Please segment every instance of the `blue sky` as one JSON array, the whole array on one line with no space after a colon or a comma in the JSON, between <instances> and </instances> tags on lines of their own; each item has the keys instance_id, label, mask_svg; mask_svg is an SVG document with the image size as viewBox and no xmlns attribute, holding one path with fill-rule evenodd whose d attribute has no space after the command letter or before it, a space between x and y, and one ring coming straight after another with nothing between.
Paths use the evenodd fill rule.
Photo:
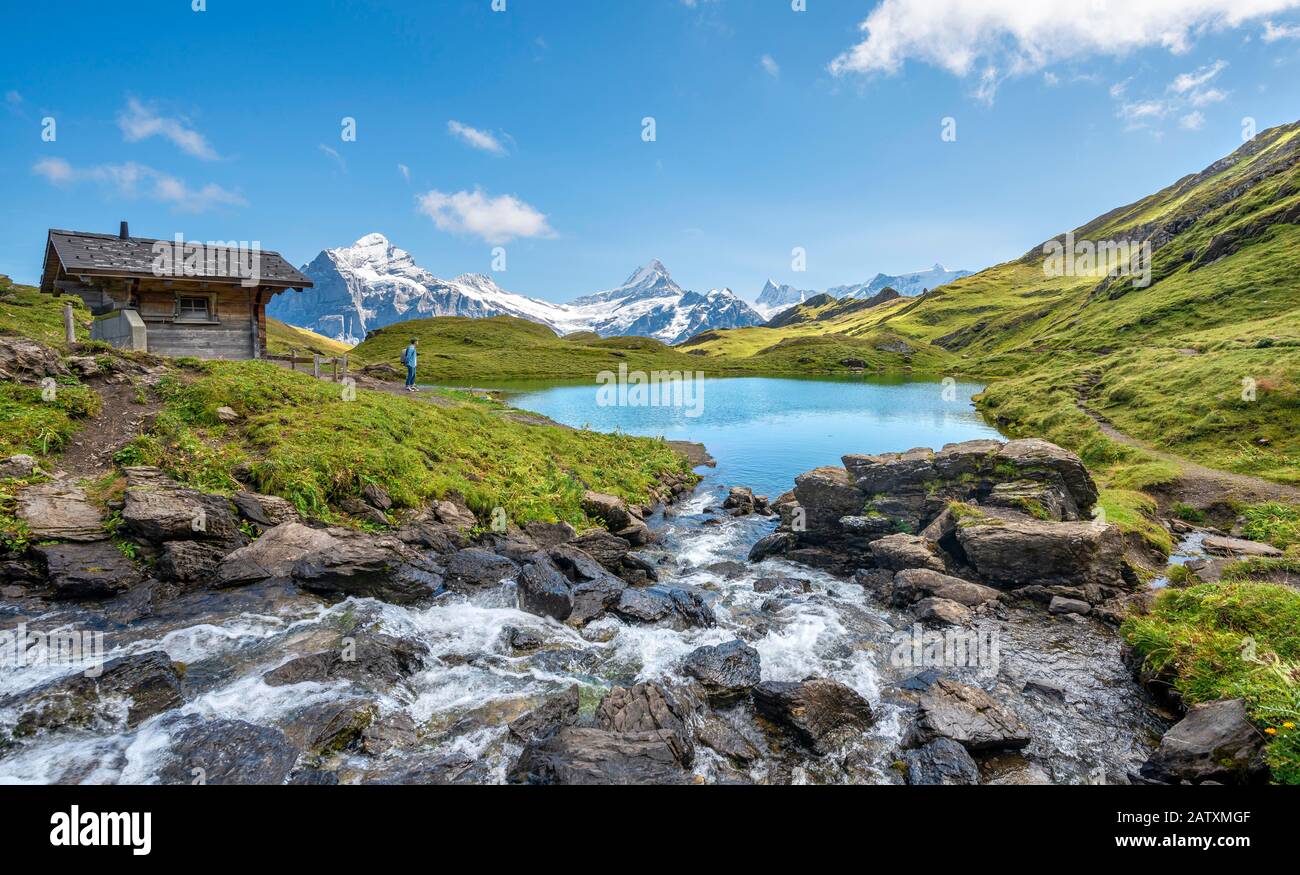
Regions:
<instances>
[{"instance_id":1,"label":"blue sky","mask_svg":"<svg viewBox=\"0 0 1300 875\"><path fill-rule=\"evenodd\" d=\"M491 271L493 247L505 246L508 270L494 274L503 288L558 302L615 285L652 256L662 259L682 286L700 291L726 286L752 300L767 277L815 290L933 264L976 269L1017 256L1043 240L1204 167L1241 144L1244 117L1261 129L1300 118L1300 0L1203 0L1193 12L1180 0L1085 0L1048 4L1031 0L809 0L801 13L787 0L508 0L502 13L488 0L269 3L211 0L197 13L186 0L5 9L6 45L0 63L0 272L29 283L38 277L47 227L113 231L124 217L138 236L258 241L298 263L379 230L438 276ZM807 272L790 269L795 246L807 250ZM355 141L341 139L343 118L356 121ZM956 122L956 141L942 139L944 118ZM643 140L644 118L655 118L655 141ZM53 118L56 139L42 140L43 120Z\"/></svg>"}]
</instances>

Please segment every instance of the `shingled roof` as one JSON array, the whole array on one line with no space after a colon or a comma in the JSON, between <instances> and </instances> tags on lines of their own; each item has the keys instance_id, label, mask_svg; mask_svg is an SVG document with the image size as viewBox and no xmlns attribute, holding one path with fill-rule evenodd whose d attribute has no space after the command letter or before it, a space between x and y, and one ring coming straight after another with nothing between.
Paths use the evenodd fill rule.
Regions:
<instances>
[{"instance_id":1,"label":"shingled roof","mask_svg":"<svg viewBox=\"0 0 1300 875\"><path fill-rule=\"evenodd\" d=\"M56 271L50 261L52 254L65 273L70 276L155 277L155 244L160 242L172 246L174 241L51 229L48 238L45 268L42 275L42 291L52 292ZM302 289L313 287L313 283L275 251L260 250L259 283L265 286ZM213 273L201 273L210 266L202 266L196 278L219 282L239 282L244 278L229 271L221 274L214 269L240 263L232 256L214 258ZM208 247L216 253L238 253L236 249L221 247Z\"/></svg>"}]
</instances>

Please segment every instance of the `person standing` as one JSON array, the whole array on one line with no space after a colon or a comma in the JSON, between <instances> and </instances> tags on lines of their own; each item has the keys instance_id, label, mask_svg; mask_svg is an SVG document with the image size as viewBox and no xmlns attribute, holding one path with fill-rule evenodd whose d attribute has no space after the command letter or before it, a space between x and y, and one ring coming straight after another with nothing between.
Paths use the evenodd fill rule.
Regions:
<instances>
[{"instance_id":1,"label":"person standing","mask_svg":"<svg viewBox=\"0 0 1300 875\"><path fill-rule=\"evenodd\" d=\"M402 358L402 363L406 366L407 370L406 389L411 392L417 392L416 381L417 365L418 367L417 339L412 338L409 345L404 352Z\"/></svg>"}]
</instances>

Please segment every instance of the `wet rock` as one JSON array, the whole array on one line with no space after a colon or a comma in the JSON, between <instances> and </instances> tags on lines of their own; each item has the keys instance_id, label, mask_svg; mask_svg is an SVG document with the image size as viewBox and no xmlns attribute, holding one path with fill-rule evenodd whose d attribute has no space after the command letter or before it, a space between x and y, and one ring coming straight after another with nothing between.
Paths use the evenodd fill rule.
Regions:
<instances>
[{"instance_id":1,"label":"wet rock","mask_svg":"<svg viewBox=\"0 0 1300 875\"><path fill-rule=\"evenodd\" d=\"M38 471L39 467L35 458L25 454L15 454L0 461L0 480L7 479L22 479L29 478Z\"/></svg>"},{"instance_id":2,"label":"wet rock","mask_svg":"<svg viewBox=\"0 0 1300 875\"><path fill-rule=\"evenodd\" d=\"M100 541L89 543L70 543L38 546L32 549L58 599L100 599L114 596L129 589L144 578L132 561L110 542Z\"/></svg>"},{"instance_id":3,"label":"wet rock","mask_svg":"<svg viewBox=\"0 0 1300 875\"><path fill-rule=\"evenodd\" d=\"M628 688L614 687L597 708L595 722L598 728L621 734L658 733L668 740L680 765L689 767L694 757L694 746L689 726L694 703L686 692L652 683L641 683Z\"/></svg>"},{"instance_id":4,"label":"wet rock","mask_svg":"<svg viewBox=\"0 0 1300 875\"><path fill-rule=\"evenodd\" d=\"M771 511L767 497L761 496L755 496L751 488L745 487L733 487L724 501L723 508L732 512L732 516L770 515Z\"/></svg>"},{"instance_id":5,"label":"wet rock","mask_svg":"<svg viewBox=\"0 0 1300 875\"><path fill-rule=\"evenodd\" d=\"M822 467L796 477L795 498L806 514L806 529L798 539L801 543L820 544L835 540L840 533L839 522L841 518L862 514L865 502L864 495L855 487L846 469L835 467Z\"/></svg>"},{"instance_id":6,"label":"wet rock","mask_svg":"<svg viewBox=\"0 0 1300 875\"><path fill-rule=\"evenodd\" d=\"M468 593L479 589L497 586L517 573L519 566L513 561L490 551L476 548L467 548L445 557L443 561L445 567L444 580L447 587L455 592Z\"/></svg>"},{"instance_id":7,"label":"wet rock","mask_svg":"<svg viewBox=\"0 0 1300 875\"><path fill-rule=\"evenodd\" d=\"M696 736L699 742L740 767L746 767L761 757L760 750L737 730L716 714L707 712L700 720L696 728Z\"/></svg>"},{"instance_id":8,"label":"wet rock","mask_svg":"<svg viewBox=\"0 0 1300 875\"><path fill-rule=\"evenodd\" d=\"M438 522L430 516L421 516L408 522L393 532L394 536L409 546L422 550L427 550L440 554L451 553L467 545L469 541L464 533L453 526Z\"/></svg>"},{"instance_id":9,"label":"wet rock","mask_svg":"<svg viewBox=\"0 0 1300 875\"><path fill-rule=\"evenodd\" d=\"M978 766L965 748L957 742L947 738L937 738L919 749L909 750L902 757L907 767L907 783L914 786L947 785L980 785L980 776Z\"/></svg>"},{"instance_id":10,"label":"wet rock","mask_svg":"<svg viewBox=\"0 0 1300 875\"><path fill-rule=\"evenodd\" d=\"M286 523L299 521L299 516L293 505L286 500L275 496L264 495L240 490L232 497L236 510L240 517L253 523L264 529L269 529Z\"/></svg>"},{"instance_id":11,"label":"wet rock","mask_svg":"<svg viewBox=\"0 0 1300 875\"><path fill-rule=\"evenodd\" d=\"M745 563L733 561L723 561L706 566L703 570L711 574L724 579L731 580L744 576L749 573L750 569Z\"/></svg>"},{"instance_id":12,"label":"wet rock","mask_svg":"<svg viewBox=\"0 0 1300 875\"><path fill-rule=\"evenodd\" d=\"M223 561L228 551L222 546L196 541L174 541L164 544L158 559L156 569L158 576L163 580L189 584L209 581Z\"/></svg>"},{"instance_id":13,"label":"wet rock","mask_svg":"<svg viewBox=\"0 0 1300 875\"><path fill-rule=\"evenodd\" d=\"M401 760L377 773L368 773L363 782L369 784L419 786L461 786L485 783L485 777L481 770L481 764L463 753L429 755L413 760Z\"/></svg>"},{"instance_id":14,"label":"wet rock","mask_svg":"<svg viewBox=\"0 0 1300 875\"><path fill-rule=\"evenodd\" d=\"M293 774L286 784L293 786L337 786L340 782L336 772L313 769L304 769Z\"/></svg>"},{"instance_id":15,"label":"wet rock","mask_svg":"<svg viewBox=\"0 0 1300 875\"><path fill-rule=\"evenodd\" d=\"M378 485L371 483L366 483L361 489L361 497L369 505L385 513L393 508L393 502L387 491Z\"/></svg>"},{"instance_id":16,"label":"wet rock","mask_svg":"<svg viewBox=\"0 0 1300 875\"><path fill-rule=\"evenodd\" d=\"M692 627L710 628L717 624L711 607L696 593L685 589L654 586L646 589L628 588L621 593L619 601L610 608L613 613L630 622L668 625L679 630Z\"/></svg>"},{"instance_id":17,"label":"wet rock","mask_svg":"<svg viewBox=\"0 0 1300 875\"><path fill-rule=\"evenodd\" d=\"M921 695L918 728L922 738L927 741L937 738L948 738L960 743L972 752L995 749L1021 749L1030 743L1029 731L1014 713L996 702L981 689L964 685L949 679L938 679Z\"/></svg>"},{"instance_id":18,"label":"wet rock","mask_svg":"<svg viewBox=\"0 0 1300 875\"><path fill-rule=\"evenodd\" d=\"M550 617L561 622L567 621L573 612L573 594L571 581L545 557L527 565L517 575L517 586L520 609L539 616Z\"/></svg>"},{"instance_id":19,"label":"wet rock","mask_svg":"<svg viewBox=\"0 0 1300 875\"><path fill-rule=\"evenodd\" d=\"M51 482L28 487L19 493L16 516L24 522L35 540L52 540L86 542L100 541L108 538L99 509L92 504L82 489L64 482Z\"/></svg>"},{"instance_id":20,"label":"wet rock","mask_svg":"<svg viewBox=\"0 0 1300 875\"><path fill-rule=\"evenodd\" d=\"M508 642L512 649L518 652L530 652L541 648L545 642L541 636L530 630L509 627L505 631Z\"/></svg>"},{"instance_id":21,"label":"wet rock","mask_svg":"<svg viewBox=\"0 0 1300 875\"><path fill-rule=\"evenodd\" d=\"M812 591L812 585L810 581L804 578L776 577L766 577L756 580L753 586L754 591L761 593L775 592L793 594L805 594Z\"/></svg>"},{"instance_id":22,"label":"wet rock","mask_svg":"<svg viewBox=\"0 0 1300 875\"><path fill-rule=\"evenodd\" d=\"M1000 597L1000 591L990 587L924 569L911 569L898 572L893 578L891 600L897 606L904 607L922 599L930 597L952 601L969 608L977 607Z\"/></svg>"},{"instance_id":23,"label":"wet rock","mask_svg":"<svg viewBox=\"0 0 1300 875\"><path fill-rule=\"evenodd\" d=\"M968 560L981 577L1001 587L1013 588L1031 585L1081 585L1092 584L1126 588L1123 539L1117 527L1078 522L1048 522L1028 519L984 520L963 521L956 534Z\"/></svg>"},{"instance_id":24,"label":"wet rock","mask_svg":"<svg viewBox=\"0 0 1300 875\"><path fill-rule=\"evenodd\" d=\"M945 562L938 554L936 545L920 537L906 534L894 534L873 541L868 548L879 566L894 571L921 568L941 573L946 571Z\"/></svg>"},{"instance_id":25,"label":"wet rock","mask_svg":"<svg viewBox=\"0 0 1300 875\"><path fill-rule=\"evenodd\" d=\"M579 687L575 685L564 692L547 698L540 706L509 724L509 731L514 738L522 743L526 744L549 737L561 727L573 725L577 720L579 708Z\"/></svg>"},{"instance_id":26,"label":"wet rock","mask_svg":"<svg viewBox=\"0 0 1300 875\"><path fill-rule=\"evenodd\" d=\"M1267 779L1267 767L1263 757L1264 737L1251 722L1241 698L1193 705L1184 718L1164 735L1157 750L1141 769L1142 778L1165 783L1203 783L1244 784L1260 782Z\"/></svg>"},{"instance_id":27,"label":"wet rock","mask_svg":"<svg viewBox=\"0 0 1300 875\"><path fill-rule=\"evenodd\" d=\"M824 678L811 678L799 683L766 681L753 688L754 705L762 716L790 731L805 746L819 756L827 754L844 735L865 732L875 720L869 703L853 690L842 683Z\"/></svg>"},{"instance_id":28,"label":"wet rock","mask_svg":"<svg viewBox=\"0 0 1300 875\"><path fill-rule=\"evenodd\" d=\"M299 710L281 722L280 728L291 742L306 753L318 756L324 756L359 746L365 731L374 720L378 712L377 704L366 699L349 698L313 704Z\"/></svg>"},{"instance_id":29,"label":"wet rock","mask_svg":"<svg viewBox=\"0 0 1300 875\"><path fill-rule=\"evenodd\" d=\"M1049 606L1049 613L1060 615L1069 614L1086 616L1093 610L1087 601L1056 596L1051 599Z\"/></svg>"},{"instance_id":30,"label":"wet rock","mask_svg":"<svg viewBox=\"0 0 1300 875\"><path fill-rule=\"evenodd\" d=\"M299 751L281 731L236 720L207 720L184 728L173 736L169 753L169 761L157 774L159 781L164 784L252 785L282 785L298 759Z\"/></svg>"},{"instance_id":31,"label":"wet rock","mask_svg":"<svg viewBox=\"0 0 1300 875\"><path fill-rule=\"evenodd\" d=\"M29 736L40 730L52 730L64 727L91 729L107 724L131 729L155 715L184 704L184 685L178 670L163 651L152 651L108 661L98 668L89 664L82 672L52 681L35 689L0 699L0 708L16 712L14 736ZM86 670L96 675L88 678Z\"/></svg>"},{"instance_id":32,"label":"wet rock","mask_svg":"<svg viewBox=\"0 0 1300 875\"><path fill-rule=\"evenodd\" d=\"M171 483L160 486L127 488L122 515L122 532L136 539L155 544L179 540L197 540L227 542L246 541L238 527L238 521L227 499L189 489L182 489Z\"/></svg>"},{"instance_id":33,"label":"wet rock","mask_svg":"<svg viewBox=\"0 0 1300 875\"><path fill-rule=\"evenodd\" d=\"M552 785L650 785L687 783L688 777L680 766L670 733L659 731L626 734L591 728L561 727L553 736L527 746L510 771L509 780L513 783Z\"/></svg>"},{"instance_id":34,"label":"wet rock","mask_svg":"<svg viewBox=\"0 0 1300 875\"><path fill-rule=\"evenodd\" d=\"M441 591L443 581L440 570L398 539L390 535L377 536L355 531L337 529L330 532L332 540L328 545L308 552L292 566L291 577L303 589L331 596L373 598L401 605L420 604Z\"/></svg>"},{"instance_id":35,"label":"wet rock","mask_svg":"<svg viewBox=\"0 0 1300 875\"><path fill-rule=\"evenodd\" d=\"M543 549L550 549L572 541L576 536L576 531L573 526L566 522L549 523L536 521L525 523L524 531L530 537Z\"/></svg>"},{"instance_id":36,"label":"wet rock","mask_svg":"<svg viewBox=\"0 0 1300 875\"><path fill-rule=\"evenodd\" d=\"M972 618L970 609L954 601L941 598L927 597L916 603L914 607L918 619L927 624L941 626L959 626L968 624Z\"/></svg>"},{"instance_id":37,"label":"wet rock","mask_svg":"<svg viewBox=\"0 0 1300 875\"><path fill-rule=\"evenodd\" d=\"M340 679L345 679L384 690L412 675L424 667L428 654L427 646L419 642L376 633L341 639L337 648L296 657L263 675L263 680L267 685L275 687L306 683L327 683Z\"/></svg>"},{"instance_id":38,"label":"wet rock","mask_svg":"<svg viewBox=\"0 0 1300 875\"><path fill-rule=\"evenodd\" d=\"M633 545L626 539L605 530L595 529L569 541L565 546L580 550L592 558L608 571L633 584L656 581L658 577L657 573L650 563L632 554Z\"/></svg>"},{"instance_id":39,"label":"wet rock","mask_svg":"<svg viewBox=\"0 0 1300 875\"><path fill-rule=\"evenodd\" d=\"M1282 551L1268 544L1241 539L1214 535L1206 535L1202 542L1202 546L1205 551L1213 555L1244 558L1258 557L1269 558L1278 558L1283 555Z\"/></svg>"},{"instance_id":40,"label":"wet rock","mask_svg":"<svg viewBox=\"0 0 1300 875\"><path fill-rule=\"evenodd\" d=\"M380 756L392 749L406 749L414 746L419 741L419 731L411 717L403 711L390 711L381 713L365 727L361 735L360 745L363 752L371 756Z\"/></svg>"},{"instance_id":41,"label":"wet rock","mask_svg":"<svg viewBox=\"0 0 1300 875\"><path fill-rule=\"evenodd\" d=\"M752 548L748 556L748 561L752 563L758 563L770 557L783 555L794 548L798 542L793 534L788 532L776 532L757 541Z\"/></svg>"},{"instance_id":42,"label":"wet rock","mask_svg":"<svg viewBox=\"0 0 1300 875\"><path fill-rule=\"evenodd\" d=\"M390 521L386 513L362 500L355 497L348 496L343 498L339 503L340 508L346 513L360 521L368 522L381 527L387 527Z\"/></svg>"},{"instance_id":43,"label":"wet rock","mask_svg":"<svg viewBox=\"0 0 1300 875\"><path fill-rule=\"evenodd\" d=\"M756 650L738 639L721 645L701 647L690 653L683 662L683 673L699 681L710 699L719 702L733 701L742 697L761 680L760 656Z\"/></svg>"}]
</instances>

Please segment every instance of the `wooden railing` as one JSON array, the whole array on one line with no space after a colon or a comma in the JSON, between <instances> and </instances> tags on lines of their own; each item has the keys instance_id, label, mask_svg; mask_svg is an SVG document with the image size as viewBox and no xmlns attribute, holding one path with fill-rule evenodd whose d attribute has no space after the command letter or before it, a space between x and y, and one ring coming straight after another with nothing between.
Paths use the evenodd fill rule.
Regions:
<instances>
[{"instance_id":1,"label":"wooden railing","mask_svg":"<svg viewBox=\"0 0 1300 875\"><path fill-rule=\"evenodd\" d=\"M349 358L347 354L335 357L325 357L315 353L306 353L299 355L296 349L290 348L288 355L267 355L263 357L268 360L287 362L290 369L297 372L299 363L310 366L310 371L316 379L324 379L323 370L329 367L330 373L329 379L337 382L348 377L349 363Z\"/></svg>"}]
</instances>

